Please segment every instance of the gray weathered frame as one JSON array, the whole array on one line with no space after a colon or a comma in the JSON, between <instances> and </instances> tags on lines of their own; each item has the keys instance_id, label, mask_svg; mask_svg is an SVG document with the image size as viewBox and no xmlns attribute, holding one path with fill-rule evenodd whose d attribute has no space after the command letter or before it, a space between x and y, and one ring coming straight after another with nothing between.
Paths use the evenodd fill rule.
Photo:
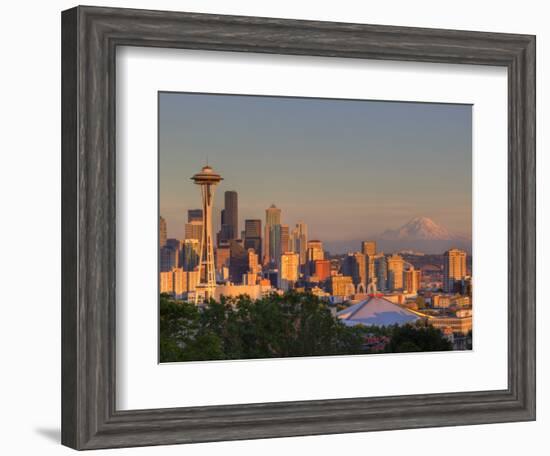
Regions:
<instances>
[{"instance_id":1,"label":"gray weathered frame","mask_svg":"<svg viewBox=\"0 0 550 456\"><path fill-rule=\"evenodd\" d=\"M93 7L78 7L62 12L62 428L62 443L76 449L86 449L198 442L489 423L535 420L535 36L523 35L322 22ZM181 408L117 411L115 402L115 49L121 45L395 60L505 66L508 70L509 103L508 204L509 251L508 312L508 388L503 390L456 393Z\"/></svg>"}]
</instances>

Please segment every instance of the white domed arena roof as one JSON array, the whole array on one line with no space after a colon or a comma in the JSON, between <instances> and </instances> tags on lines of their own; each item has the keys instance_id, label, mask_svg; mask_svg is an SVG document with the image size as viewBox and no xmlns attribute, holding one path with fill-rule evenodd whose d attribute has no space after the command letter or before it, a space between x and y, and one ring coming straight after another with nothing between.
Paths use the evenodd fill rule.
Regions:
<instances>
[{"instance_id":1,"label":"white domed arena roof","mask_svg":"<svg viewBox=\"0 0 550 456\"><path fill-rule=\"evenodd\" d=\"M337 317L347 326L354 326L360 324L367 326L373 325L378 326L403 325L409 323L413 323L422 317L417 314L397 305L377 294L373 294L366 299L337 313Z\"/></svg>"}]
</instances>

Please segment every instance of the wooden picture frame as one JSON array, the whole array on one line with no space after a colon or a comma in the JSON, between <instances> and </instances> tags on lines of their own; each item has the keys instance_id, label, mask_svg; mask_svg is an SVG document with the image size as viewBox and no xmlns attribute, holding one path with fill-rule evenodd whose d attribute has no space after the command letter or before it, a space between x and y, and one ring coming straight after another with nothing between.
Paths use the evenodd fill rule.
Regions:
<instances>
[{"instance_id":1,"label":"wooden picture frame","mask_svg":"<svg viewBox=\"0 0 550 456\"><path fill-rule=\"evenodd\" d=\"M90 449L291 436L535 420L535 36L323 22L92 7L78 7L62 12L62 443L76 449ZM502 66L508 68L508 234L508 388L504 390L218 406L118 411L115 406L115 231L115 51L118 46L136 46L409 61Z\"/></svg>"}]
</instances>

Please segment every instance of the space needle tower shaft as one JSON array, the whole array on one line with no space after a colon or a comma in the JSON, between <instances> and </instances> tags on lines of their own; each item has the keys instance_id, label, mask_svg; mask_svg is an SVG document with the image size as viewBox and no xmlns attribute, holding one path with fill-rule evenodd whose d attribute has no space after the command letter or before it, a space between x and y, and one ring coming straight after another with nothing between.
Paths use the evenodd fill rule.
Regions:
<instances>
[{"instance_id":1,"label":"space needle tower shaft","mask_svg":"<svg viewBox=\"0 0 550 456\"><path fill-rule=\"evenodd\" d=\"M215 187L223 178L213 170L210 166L206 165L200 171L191 178L200 188L202 200L203 218L202 233L200 247L200 257L198 269L199 282L195 292L195 303L198 304L201 298L206 301L214 297L216 286L216 282L214 256L214 248L212 238L212 210Z\"/></svg>"}]
</instances>

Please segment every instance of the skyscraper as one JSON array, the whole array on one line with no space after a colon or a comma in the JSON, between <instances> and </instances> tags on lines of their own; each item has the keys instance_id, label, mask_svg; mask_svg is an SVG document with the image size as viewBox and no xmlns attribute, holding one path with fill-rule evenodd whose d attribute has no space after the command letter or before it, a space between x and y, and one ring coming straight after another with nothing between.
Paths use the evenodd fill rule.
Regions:
<instances>
[{"instance_id":1,"label":"skyscraper","mask_svg":"<svg viewBox=\"0 0 550 456\"><path fill-rule=\"evenodd\" d=\"M374 261L376 254L377 246L375 241L362 241L361 246L361 250L365 257L365 267L367 279L367 285L375 278L375 274Z\"/></svg>"},{"instance_id":2,"label":"skyscraper","mask_svg":"<svg viewBox=\"0 0 550 456\"><path fill-rule=\"evenodd\" d=\"M199 263L200 251L200 245L198 239L185 239L183 242L183 257L182 266L185 271L193 271L197 267Z\"/></svg>"},{"instance_id":3,"label":"skyscraper","mask_svg":"<svg viewBox=\"0 0 550 456\"><path fill-rule=\"evenodd\" d=\"M287 252L291 251L291 249L289 249L290 243L290 239L289 226L281 223L280 228L280 238L279 255L281 255Z\"/></svg>"},{"instance_id":4,"label":"skyscraper","mask_svg":"<svg viewBox=\"0 0 550 456\"><path fill-rule=\"evenodd\" d=\"M166 242L165 248L169 248L173 250L175 255L174 267L177 268L181 267L182 261L182 256L183 242L178 239L173 238L169 238Z\"/></svg>"},{"instance_id":5,"label":"skyscraper","mask_svg":"<svg viewBox=\"0 0 550 456\"><path fill-rule=\"evenodd\" d=\"M290 242L290 249L294 252L299 254L300 260L300 264L303 265L307 262L307 242L308 238L307 229L307 225L302 222L298 222L293 230L292 230Z\"/></svg>"},{"instance_id":6,"label":"skyscraper","mask_svg":"<svg viewBox=\"0 0 550 456\"><path fill-rule=\"evenodd\" d=\"M217 247L215 255L215 260L216 270L220 278L224 279L228 278L229 265L230 257L230 249L228 244L224 244ZM227 272L227 276L224 276L224 272ZM223 270L226 269L226 271Z\"/></svg>"},{"instance_id":7,"label":"skyscraper","mask_svg":"<svg viewBox=\"0 0 550 456\"><path fill-rule=\"evenodd\" d=\"M203 219L203 213L202 209L189 209L188 212L188 223L195 221L200 222L202 223Z\"/></svg>"},{"instance_id":8,"label":"skyscraper","mask_svg":"<svg viewBox=\"0 0 550 456\"><path fill-rule=\"evenodd\" d=\"M447 292L452 292L456 291L456 286L467 276L466 261L466 252L460 249L452 248L444 253L444 274L443 289Z\"/></svg>"},{"instance_id":9,"label":"skyscraper","mask_svg":"<svg viewBox=\"0 0 550 456\"><path fill-rule=\"evenodd\" d=\"M374 267L376 282L376 289L383 291L387 289L387 280L388 276L387 271L387 262L386 258L384 254L379 254L374 257Z\"/></svg>"},{"instance_id":10,"label":"skyscraper","mask_svg":"<svg viewBox=\"0 0 550 456\"><path fill-rule=\"evenodd\" d=\"M243 275L247 273L249 268L249 262L248 251L244 247L242 241L236 240L230 240L229 243L230 256L229 263L229 279L234 283L241 283L242 281Z\"/></svg>"},{"instance_id":11,"label":"skyscraper","mask_svg":"<svg viewBox=\"0 0 550 456\"><path fill-rule=\"evenodd\" d=\"M160 272L169 272L174 268L178 267L178 259L179 251L173 247L168 245L164 245L160 250Z\"/></svg>"},{"instance_id":12,"label":"skyscraper","mask_svg":"<svg viewBox=\"0 0 550 456\"><path fill-rule=\"evenodd\" d=\"M416 294L420 287L421 277L421 271L416 269L410 264L408 269L404 271L404 291L411 294Z\"/></svg>"},{"instance_id":13,"label":"skyscraper","mask_svg":"<svg viewBox=\"0 0 550 456\"><path fill-rule=\"evenodd\" d=\"M394 254L387 258L388 280L388 288L392 290L403 290L403 282L404 260L400 255Z\"/></svg>"},{"instance_id":14,"label":"skyscraper","mask_svg":"<svg viewBox=\"0 0 550 456\"><path fill-rule=\"evenodd\" d=\"M203 215L201 249L198 269L200 282L197 286L195 297L195 302L198 303L200 298L207 300L214 297L216 285L215 270L212 235L212 209L215 187L223 178L209 166L205 165L202 170L191 178L195 184L200 186L203 206ZM201 271L204 267L204 281L202 280Z\"/></svg>"},{"instance_id":15,"label":"skyscraper","mask_svg":"<svg viewBox=\"0 0 550 456\"><path fill-rule=\"evenodd\" d=\"M225 212L224 221L228 228L227 227L228 240L236 239L239 237L238 220L238 196L236 191L226 191L224 195L224 206Z\"/></svg>"},{"instance_id":16,"label":"skyscraper","mask_svg":"<svg viewBox=\"0 0 550 456\"><path fill-rule=\"evenodd\" d=\"M193 221L186 223L184 228L185 228L184 234L186 239L194 239L198 240L200 245L202 240L203 226L203 222L201 221L193 220Z\"/></svg>"},{"instance_id":17,"label":"skyscraper","mask_svg":"<svg viewBox=\"0 0 550 456\"><path fill-rule=\"evenodd\" d=\"M246 220L245 221L245 238L254 238L261 237L261 220L259 219L248 219Z\"/></svg>"},{"instance_id":18,"label":"skyscraper","mask_svg":"<svg viewBox=\"0 0 550 456\"><path fill-rule=\"evenodd\" d=\"M167 238L167 227L166 220L161 216L160 215L159 224L159 242L160 244L159 248L163 248L166 244Z\"/></svg>"},{"instance_id":19,"label":"skyscraper","mask_svg":"<svg viewBox=\"0 0 550 456\"><path fill-rule=\"evenodd\" d=\"M312 240L307 242L307 256L306 273L310 276L314 274L315 266L315 260L324 260L324 252L322 242L319 240Z\"/></svg>"},{"instance_id":20,"label":"skyscraper","mask_svg":"<svg viewBox=\"0 0 550 456\"><path fill-rule=\"evenodd\" d=\"M324 259L324 253L322 241L318 240L312 240L307 243L307 261L313 261L317 260Z\"/></svg>"},{"instance_id":21,"label":"skyscraper","mask_svg":"<svg viewBox=\"0 0 550 456\"><path fill-rule=\"evenodd\" d=\"M217 235L217 245L219 246L233 239L238 239L240 234L238 230L238 199L237 192L233 191L226 191L224 194L224 207L221 211L221 220L220 229Z\"/></svg>"},{"instance_id":22,"label":"skyscraper","mask_svg":"<svg viewBox=\"0 0 550 456\"><path fill-rule=\"evenodd\" d=\"M376 241L362 241L361 246L361 250L364 255L375 255L377 246L376 245Z\"/></svg>"},{"instance_id":23,"label":"skyscraper","mask_svg":"<svg viewBox=\"0 0 550 456\"><path fill-rule=\"evenodd\" d=\"M257 274L261 272L261 267L259 263L259 257L257 253L256 253L254 249L250 248L251 249L247 249L248 255L248 271L253 274Z\"/></svg>"},{"instance_id":24,"label":"skyscraper","mask_svg":"<svg viewBox=\"0 0 550 456\"><path fill-rule=\"evenodd\" d=\"M351 277L340 275L335 276L331 276L329 280L329 287L330 291L333 296L338 296L345 297L354 294L355 288Z\"/></svg>"},{"instance_id":25,"label":"skyscraper","mask_svg":"<svg viewBox=\"0 0 550 456\"><path fill-rule=\"evenodd\" d=\"M284 290L288 290L294 282L298 281L299 275L299 254L291 252L286 252L281 255L280 264L281 262L280 270L280 274L279 287Z\"/></svg>"},{"instance_id":26,"label":"skyscraper","mask_svg":"<svg viewBox=\"0 0 550 456\"><path fill-rule=\"evenodd\" d=\"M365 255L359 251L354 253L349 253L344 259L342 266L342 271L345 276L351 276L353 281L354 285L362 284L366 290L367 281L366 270Z\"/></svg>"},{"instance_id":27,"label":"skyscraper","mask_svg":"<svg viewBox=\"0 0 550 456\"><path fill-rule=\"evenodd\" d=\"M247 249L253 248L261 262L262 256L262 244L261 231L262 231L260 219L245 219L244 242L244 247Z\"/></svg>"},{"instance_id":28,"label":"skyscraper","mask_svg":"<svg viewBox=\"0 0 550 456\"><path fill-rule=\"evenodd\" d=\"M320 282L322 282L329 278L331 274L331 264L330 260L321 259L323 260L316 260L312 263L314 264L313 271L313 276L317 277Z\"/></svg>"},{"instance_id":29,"label":"skyscraper","mask_svg":"<svg viewBox=\"0 0 550 456\"><path fill-rule=\"evenodd\" d=\"M276 263L278 259L278 255L280 252L280 235L281 213L281 209L277 208L273 203L266 211L266 218L264 242L264 264L272 263Z\"/></svg>"}]
</instances>

